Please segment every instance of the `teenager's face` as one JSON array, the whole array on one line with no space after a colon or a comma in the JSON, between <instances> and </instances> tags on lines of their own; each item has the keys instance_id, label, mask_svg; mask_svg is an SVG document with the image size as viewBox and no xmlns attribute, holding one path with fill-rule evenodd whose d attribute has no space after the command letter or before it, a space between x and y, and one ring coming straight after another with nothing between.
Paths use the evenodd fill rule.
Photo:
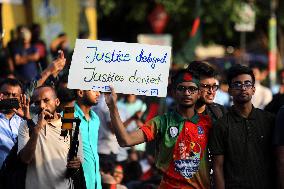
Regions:
<instances>
[{"instance_id":1,"label":"teenager's face","mask_svg":"<svg viewBox=\"0 0 284 189\"><path fill-rule=\"evenodd\" d=\"M194 105L198 99L200 95L199 96L199 91L198 87L195 83L191 82L181 82L175 87L174 91L174 95L176 100L178 104L179 105L185 107L190 107L194 106Z\"/></svg>"},{"instance_id":2,"label":"teenager's face","mask_svg":"<svg viewBox=\"0 0 284 189\"><path fill-rule=\"evenodd\" d=\"M216 91L217 91L219 87L218 84L217 79L213 77L201 77L200 82L200 98L199 100L203 103L208 104L212 104L216 95Z\"/></svg>"},{"instance_id":3,"label":"teenager's face","mask_svg":"<svg viewBox=\"0 0 284 189\"><path fill-rule=\"evenodd\" d=\"M232 79L231 86L229 86L229 93L233 98L234 104L243 104L251 101L251 99L255 92L255 89L254 84L250 75L246 74L241 74L243 75L238 75L238 76Z\"/></svg>"}]
</instances>

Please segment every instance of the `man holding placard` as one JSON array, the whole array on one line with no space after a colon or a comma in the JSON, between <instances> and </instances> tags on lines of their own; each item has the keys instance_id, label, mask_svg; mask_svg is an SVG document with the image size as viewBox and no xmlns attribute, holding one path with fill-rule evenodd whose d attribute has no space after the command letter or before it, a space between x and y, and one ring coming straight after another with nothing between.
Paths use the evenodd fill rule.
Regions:
<instances>
[{"instance_id":1,"label":"man holding placard","mask_svg":"<svg viewBox=\"0 0 284 189\"><path fill-rule=\"evenodd\" d=\"M208 139L208 133L211 126L211 119L207 116L198 113L194 110L196 102L200 95L199 92L199 78L191 72L186 70L180 70L172 79L172 83L174 87L172 91L177 103L177 108L176 110L154 118L146 123L139 129L130 133L127 132L120 118L116 104L117 96L112 86L111 89L111 93L105 93L106 102L110 110L111 122L118 141L121 146L130 146L154 140L156 141L156 165L163 173L163 178L159 188L165 189L190 188L210 188L209 173L206 148Z\"/></svg>"}]
</instances>

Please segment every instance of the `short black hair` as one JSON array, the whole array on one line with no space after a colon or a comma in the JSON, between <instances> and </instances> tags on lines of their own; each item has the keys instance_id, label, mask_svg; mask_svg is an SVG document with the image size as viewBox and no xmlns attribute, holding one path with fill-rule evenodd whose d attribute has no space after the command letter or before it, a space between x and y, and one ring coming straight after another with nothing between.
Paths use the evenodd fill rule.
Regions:
<instances>
[{"instance_id":1,"label":"short black hair","mask_svg":"<svg viewBox=\"0 0 284 189\"><path fill-rule=\"evenodd\" d=\"M55 86L49 85L43 85L41 86L40 86L36 88L35 89L33 93L33 97L35 92L35 91L43 88L50 88L53 92L55 96L53 97L57 98L57 92L55 88L53 87Z\"/></svg>"},{"instance_id":2,"label":"short black hair","mask_svg":"<svg viewBox=\"0 0 284 189\"><path fill-rule=\"evenodd\" d=\"M57 93L57 97L58 97L61 103L66 103L71 102L75 100L76 100L77 96L76 90L72 89L65 88L62 88L58 89Z\"/></svg>"},{"instance_id":3,"label":"short black hair","mask_svg":"<svg viewBox=\"0 0 284 189\"><path fill-rule=\"evenodd\" d=\"M7 79L2 80L0 84L0 90L4 85L8 85L12 86L16 87L14 86L19 86L21 89L22 94L23 92L23 86L21 82L17 79L9 78L5 78Z\"/></svg>"},{"instance_id":4,"label":"short black hair","mask_svg":"<svg viewBox=\"0 0 284 189\"><path fill-rule=\"evenodd\" d=\"M243 74L247 74L251 76L253 84L254 82L255 84L255 77L253 73L252 69L249 68L249 67L238 64L237 64L233 66L228 70L227 74L227 78L229 86L231 86L231 85L233 78L237 77L238 76Z\"/></svg>"},{"instance_id":5,"label":"short black hair","mask_svg":"<svg viewBox=\"0 0 284 189\"><path fill-rule=\"evenodd\" d=\"M216 71L210 64L210 63L203 61L193 61L191 62L190 62L187 68L187 70L190 70L196 73L201 77L203 76L208 77L217 77L218 73Z\"/></svg>"}]
</instances>

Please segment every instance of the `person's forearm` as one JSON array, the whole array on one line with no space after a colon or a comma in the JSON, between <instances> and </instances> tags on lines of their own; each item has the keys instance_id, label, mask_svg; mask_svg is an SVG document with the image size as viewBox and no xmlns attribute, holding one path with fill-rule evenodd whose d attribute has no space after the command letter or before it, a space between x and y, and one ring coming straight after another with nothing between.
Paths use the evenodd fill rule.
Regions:
<instances>
[{"instance_id":1,"label":"person's forearm","mask_svg":"<svg viewBox=\"0 0 284 189\"><path fill-rule=\"evenodd\" d=\"M225 189L225 183L224 179L223 168L221 167L217 167L219 168L215 168L213 174L215 186L216 189Z\"/></svg>"},{"instance_id":2,"label":"person's forearm","mask_svg":"<svg viewBox=\"0 0 284 189\"><path fill-rule=\"evenodd\" d=\"M27 60L30 61L38 61L40 57L39 54L40 53L32 53L34 54L27 55Z\"/></svg>"},{"instance_id":3,"label":"person's forearm","mask_svg":"<svg viewBox=\"0 0 284 189\"><path fill-rule=\"evenodd\" d=\"M28 164L33 160L35 151L38 138L39 134L38 132L32 132L32 133L29 140L25 146L20 152L19 154L20 156L21 161L27 164Z\"/></svg>"},{"instance_id":4,"label":"person's forearm","mask_svg":"<svg viewBox=\"0 0 284 189\"><path fill-rule=\"evenodd\" d=\"M44 83L52 73L49 69L45 69L41 74L41 78L37 81L37 87L39 87L43 85Z\"/></svg>"},{"instance_id":5,"label":"person's forearm","mask_svg":"<svg viewBox=\"0 0 284 189\"><path fill-rule=\"evenodd\" d=\"M116 106L114 108L110 109L111 124L118 141L119 145L123 147L127 146L131 146L132 145L128 138L130 138L128 132L127 132L123 123L120 118L118 110Z\"/></svg>"}]
</instances>

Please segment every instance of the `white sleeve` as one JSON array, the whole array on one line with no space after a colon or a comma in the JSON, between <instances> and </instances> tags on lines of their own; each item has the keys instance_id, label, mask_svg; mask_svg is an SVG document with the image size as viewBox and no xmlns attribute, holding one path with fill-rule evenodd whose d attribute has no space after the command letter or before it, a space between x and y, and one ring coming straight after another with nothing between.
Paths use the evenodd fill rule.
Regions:
<instances>
[{"instance_id":1,"label":"white sleeve","mask_svg":"<svg viewBox=\"0 0 284 189\"><path fill-rule=\"evenodd\" d=\"M21 122L21 123L19 127L18 136L18 152L16 153L19 153L24 147L27 143L30 137L29 136L29 130L27 124L27 123L28 122L25 121Z\"/></svg>"}]
</instances>

